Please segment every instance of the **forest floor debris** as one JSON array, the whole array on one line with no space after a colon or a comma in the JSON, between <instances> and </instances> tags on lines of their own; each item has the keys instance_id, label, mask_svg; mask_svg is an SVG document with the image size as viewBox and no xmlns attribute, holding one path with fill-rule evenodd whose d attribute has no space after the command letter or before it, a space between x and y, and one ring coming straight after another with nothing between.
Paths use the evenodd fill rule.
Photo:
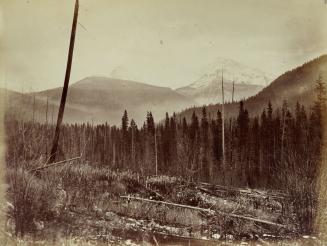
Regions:
<instances>
[{"instance_id":1,"label":"forest floor debris","mask_svg":"<svg viewBox=\"0 0 327 246\"><path fill-rule=\"evenodd\" d=\"M265 195L265 200L260 196L249 196L251 189L244 192L235 192L235 187L231 192L226 188L198 183L189 183L179 178L166 176L152 177L143 180L137 175L131 173L117 172L105 172L95 169L80 169L76 166L65 169L56 170L55 176L51 169L40 177L33 177L29 174L19 171L20 175L26 175L29 179L29 185L26 191L34 193L26 195L29 200L33 197L46 181L44 177L61 177L59 186L54 186L54 195L58 187L65 196L60 196L60 201L56 201L59 194L52 196L49 183L45 192L49 192L49 196L53 197L53 204L61 203L60 209L56 210L55 214L51 215L51 209L45 213L45 217L41 217L42 199L38 194L38 207L39 211L32 220L34 224L34 230L28 231L25 236L35 239L57 241L62 237L73 239L83 238L93 242L114 243L128 244L126 240L130 239L129 244L147 242L154 245L164 242L184 242L192 241L201 242L206 241L205 245L211 244L216 245L220 242L258 242L262 240L278 240L299 237L296 220L292 213L284 214L281 208L283 200L269 197L269 192L262 191ZM9 214L14 219L15 201L17 202L13 188L10 188L8 197L12 199ZM228 190L223 193L215 192L219 189ZM13 236L16 231L10 231ZM15 185L21 189L24 187Z\"/></svg>"}]
</instances>

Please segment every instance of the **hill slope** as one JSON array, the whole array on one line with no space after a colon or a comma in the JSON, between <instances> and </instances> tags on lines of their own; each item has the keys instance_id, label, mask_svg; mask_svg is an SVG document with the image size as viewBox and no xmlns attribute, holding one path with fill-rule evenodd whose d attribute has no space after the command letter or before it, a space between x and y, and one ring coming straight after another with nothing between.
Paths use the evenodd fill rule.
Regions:
<instances>
[{"instance_id":1,"label":"hill slope","mask_svg":"<svg viewBox=\"0 0 327 246\"><path fill-rule=\"evenodd\" d=\"M193 101L186 97L181 95L169 88L153 86L137 82L124 80L101 77L88 77L70 86L68 93L64 117L64 121L72 123L77 122L92 122L96 123L107 122L110 124L120 125L123 112L126 108L130 119L133 118L139 125L144 122L147 111L152 111L155 119L162 118L166 111L171 112L181 110L195 104ZM50 90L27 94L23 96L19 93L14 93L10 98L9 102L12 111L18 111L19 107L23 107L25 112L30 112L28 117L31 118L35 95L35 119L44 121L46 113L46 101L48 96L49 104L49 116L54 110L54 117L56 118L58 107L62 92L62 88L56 88Z\"/></svg>"}]
</instances>

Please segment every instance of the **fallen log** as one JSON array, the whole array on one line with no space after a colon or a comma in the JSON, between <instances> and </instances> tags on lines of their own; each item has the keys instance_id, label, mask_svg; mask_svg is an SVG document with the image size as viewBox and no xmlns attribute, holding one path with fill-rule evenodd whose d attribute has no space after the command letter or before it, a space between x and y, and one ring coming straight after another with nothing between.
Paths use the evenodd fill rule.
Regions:
<instances>
[{"instance_id":1,"label":"fallen log","mask_svg":"<svg viewBox=\"0 0 327 246\"><path fill-rule=\"evenodd\" d=\"M154 234L166 237L174 238L178 238L184 240L201 241L206 241L208 243L213 243L217 244L218 242L222 242L221 241L214 239L210 238L206 239L208 238L203 238L191 237L173 234L170 234L162 232L158 232L154 231L153 234Z\"/></svg>"},{"instance_id":2,"label":"fallen log","mask_svg":"<svg viewBox=\"0 0 327 246\"><path fill-rule=\"evenodd\" d=\"M77 157L61 161L53 163L48 165L44 165L40 167L36 168L30 170L31 172L40 171L40 170L55 166L63 164L69 162L80 159L82 157L80 156L78 157Z\"/></svg>"},{"instance_id":3,"label":"fallen log","mask_svg":"<svg viewBox=\"0 0 327 246\"><path fill-rule=\"evenodd\" d=\"M178 207L206 212L213 214L219 214L224 216L236 218L245 220L249 220L255 222L263 224L265 224L282 228L288 228L285 225L273 222L260 219L256 218L239 215L231 213L219 212L221 211L215 211L211 209L208 209L197 207L186 205L168 202L161 201L157 201L143 198L127 196L119 196L122 198L130 200L135 200L152 203L161 204Z\"/></svg>"},{"instance_id":4,"label":"fallen log","mask_svg":"<svg viewBox=\"0 0 327 246\"><path fill-rule=\"evenodd\" d=\"M204 245L206 245L209 243L215 245L216 245L221 241L211 238L202 238L187 236L179 235L172 233L166 232L160 232L155 230L151 230L150 232L152 236L154 243L156 243L155 240L156 240L159 245L160 240L162 241L162 245L166 245L165 242L166 241L168 240L169 242L173 241L169 239L185 240L189 241L189 240L193 242L192 245L194 245L194 241L204 241L208 242ZM113 227L113 229L118 231L122 231L122 228L118 227ZM138 232L145 233L142 231L137 231L133 230L133 234L137 233Z\"/></svg>"},{"instance_id":5,"label":"fallen log","mask_svg":"<svg viewBox=\"0 0 327 246\"><path fill-rule=\"evenodd\" d=\"M168 205L172 206L179 207L196 210L211 213L215 213L215 211L208 209L197 207L186 205L174 203L161 201L152 200L143 198L127 196L119 196L122 198L130 200L135 200L147 202L152 203Z\"/></svg>"},{"instance_id":6,"label":"fallen log","mask_svg":"<svg viewBox=\"0 0 327 246\"><path fill-rule=\"evenodd\" d=\"M225 191L236 192L242 195L244 195L250 197L260 198L265 199L269 198L277 200L284 200L289 198L289 195L278 191L277 192L261 191L250 189L243 189L234 187L230 187L219 185L217 185L201 182L196 186L202 186L201 188L207 187L208 188L215 190L222 191L227 192Z\"/></svg>"},{"instance_id":7,"label":"fallen log","mask_svg":"<svg viewBox=\"0 0 327 246\"><path fill-rule=\"evenodd\" d=\"M241 219L248 220L256 222L263 224L265 224L279 227L283 228L287 228L287 226L285 225L273 222L260 219L251 217L244 216L231 213L217 212L220 214L225 216L237 218Z\"/></svg>"},{"instance_id":8,"label":"fallen log","mask_svg":"<svg viewBox=\"0 0 327 246\"><path fill-rule=\"evenodd\" d=\"M208 188L200 187L199 186L195 188L200 191L201 191L210 195L219 197L223 195L224 196L225 196L232 192L236 192L233 194L237 194L241 196L247 197L251 199L259 199L266 200L270 197L269 196L259 195L258 194L246 193L234 190L221 189L213 188L211 190L209 186Z\"/></svg>"}]
</instances>

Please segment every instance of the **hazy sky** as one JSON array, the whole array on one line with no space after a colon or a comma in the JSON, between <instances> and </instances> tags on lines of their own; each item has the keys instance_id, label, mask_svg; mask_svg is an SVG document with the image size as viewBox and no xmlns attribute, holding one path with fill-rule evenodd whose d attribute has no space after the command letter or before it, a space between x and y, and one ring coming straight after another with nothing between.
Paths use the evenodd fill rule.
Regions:
<instances>
[{"instance_id":1,"label":"hazy sky","mask_svg":"<svg viewBox=\"0 0 327 246\"><path fill-rule=\"evenodd\" d=\"M131 0L80 0L80 11L71 79L71 83L88 76L97 75L111 76L113 69L128 75L132 78L156 85L176 88L190 83L197 79L202 68L214 61L218 57L229 58L260 69L275 76L308 60L327 52L327 5L321 0ZM8 88L19 90L39 90L62 85L65 71L69 39L73 12L74 0L0 0L3 31L0 50L6 69L5 76Z\"/></svg>"}]
</instances>

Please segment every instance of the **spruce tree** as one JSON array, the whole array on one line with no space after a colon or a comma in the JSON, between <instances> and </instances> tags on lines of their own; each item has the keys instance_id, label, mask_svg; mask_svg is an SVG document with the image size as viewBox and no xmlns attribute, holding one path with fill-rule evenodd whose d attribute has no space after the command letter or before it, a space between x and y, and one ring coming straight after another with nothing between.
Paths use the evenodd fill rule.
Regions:
<instances>
[{"instance_id":1,"label":"spruce tree","mask_svg":"<svg viewBox=\"0 0 327 246\"><path fill-rule=\"evenodd\" d=\"M208 180L211 175L211 167L209 166L208 153L208 144L209 146L208 131L209 125L207 117L206 109L204 106L202 109L201 129L201 163L202 175L205 180Z\"/></svg>"}]
</instances>

